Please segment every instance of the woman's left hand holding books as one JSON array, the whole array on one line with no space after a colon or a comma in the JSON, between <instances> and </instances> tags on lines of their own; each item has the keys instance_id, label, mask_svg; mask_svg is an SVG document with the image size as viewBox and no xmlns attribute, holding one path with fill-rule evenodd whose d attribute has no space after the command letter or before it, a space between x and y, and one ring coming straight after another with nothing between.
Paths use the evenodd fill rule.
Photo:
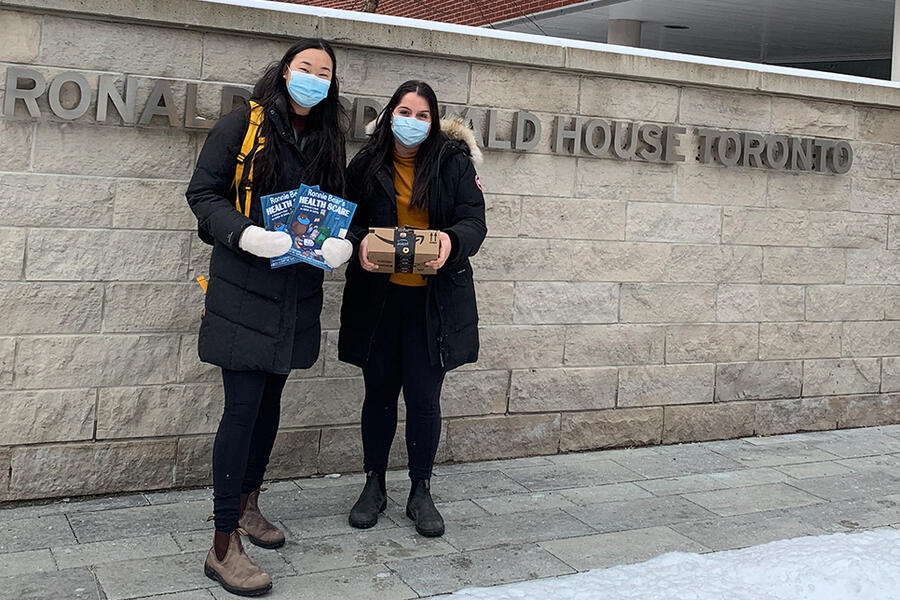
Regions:
<instances>
[{"instance_id":1,"label":"woman's left hand holding books","mask_svg":"<svg viewBox=\"0 0 900 600\"><path fill-rule=\"evenodd\" d=\"M353 246L348 240L336 237L330 237L322 242L322 256L328 266L333 269L340 267L348 261L352 255L353 250Z\"/></svg>"}]
</instances>

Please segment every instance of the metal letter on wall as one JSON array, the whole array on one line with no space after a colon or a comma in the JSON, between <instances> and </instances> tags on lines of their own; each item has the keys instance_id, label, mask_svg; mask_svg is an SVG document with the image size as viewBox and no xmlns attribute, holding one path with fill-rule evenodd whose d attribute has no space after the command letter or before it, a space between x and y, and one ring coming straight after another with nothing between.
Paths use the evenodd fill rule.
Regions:
<instances>
[{"instance_id":1,"label":"metal letter on wall","mask_svg":"<svg viewBox=\"0 0 900 600\"><path fill-rule=\"evenodd\" d=\"M813 151L812 144L813 140L809 138L800 138L792 137L789 141L790 162L789 162L791 170L806 170L808 171L813 169Z\"/></svg>"},{"instance_id":2,"label":"metal letter on wall","mask_svg":"<svg viewBox=\"0 0 900 600\"><path fill-rule=\"evenodd\" d=\"M700 138L699 151L699 155L698 159L701 164L708 164L714 159L713 152L713 145L715 144L719 131L714 129L704 128L697 128L695 131L696 135Z\"/></svg>"},{"instance_id":3,"label":"metal letter on wall","mask_svg":"<svg viewBox=\"0 0 900 600\"><path fill-rule=\"evenodd\" d=\"M541 120L526 110L518 110L513 118L512 143L513 150L525 151L528 150L534 150L541 141ZM531 137L527 137L530 132Z\"/></svg>"},{"instance_id":4,"label":"metal letter on wall","mask_svg":"<svg viewBox=\"0 0 900 600\"><path fill-rule=\"evenodd\" d=\"M595 157L599 157L608 151L611 144L612 138L611 128L609 122L601 119L592 119L586 123L583 129L583 146L589 154ZM596 139L598 132L601 137L601 141L597 143Z\"/></svg>"},{"instance_id":5,"label":"metal letter on wall","mask_svg":"<svg viewBox=\"0 0 900 600\"><path fill-rule=\"evenodd\" d=\"M382 104L377 100L370 98L356 98L354 102L351 134L351 138L355 140L365 140L368 136L366 132L366 128L370 121L376 119L380 114L383 109Z\"/></svg>"},{"instance_id":6,"label":"metal letter on wall","mask_svg":"<svg viewBox=\"0 0 900 600\"><path fill-rule=\"evenodd\" d=\"M814 150L814 168L816 172L825 173L829 164L829 157L835 146L835 141L821 138L815 138L813 144Z\"/></svg>"},{"instance_id":7,"label":"metal letter on wall","mask_svg":"<svg viewBox=\"0 0 900 600\"><path fill-rule=\"evenodd\" d=\"M765 165L769 168L775 170L784 170L789 160L789 142L787 136L781 135L769 134L764 137L765 151L763 157Z\"/></svg>"},{"instance_id":8,"label":"metal letter on wall","mask_svg":"<svg viewBox=\"0 0 900 600\"><path fill-rule=\"evenodd\" d=\"M630 121L611 121L560 114L554 116L550 144L552 153L579 156L583 152L595 157L613 156L625 160L676 163L686 161L685 150L692 155L698 150L697 161L701 164L719 163L727 167L736 166L782 170L829 172L841 175L850 172L854 158L853 148L848 141L823 138L800 137L698 127L693 132L699 138L693 148L681 148L685 127ZM121 93L115 75L101 74L98 78L96 122L109 123L114 120L110 104L124 125L149 125L154 116L165 116L170 127L207 130L222 116L249 100L251 92L243 87L222 86L219 116L198 115L199 82L176 82L186 86L184 116L175 109L173 89L176 80L152 78L153 86L136 124L136 97L138 82L133 76L126 77ZM78 71L67 71L55 76L49 87L41 72L31 68L12 66L7 68L1 116L14 116L20 99L31 118L41 118L39 99L44 94L52 112L61 119L72 120L85 116L90 107L92 92L88 79ZM440 106L441 115L458 115L475 131L479 147L495 150L525 152L537 149L543 140L543 122L539 116L524 110L513 111L445 104ZM341 106L350 117L349 138L356 141L367 139L366 125L381 113L384 104L377 99L365 97L340 97ZM77 103L68 109L63 102L65 83L73 83L78 89ZM505 134L509 123L510 139L500 139L501 121Z\"/></svg>"},{"instance_id":9,"label":"metal letter on wall","mask_svg":"<svg viewBox=\"0 0 900 600\"><path fill-rule=\"evenodd\" d=\"M717 142L714 148L716 161L726 166L737 166L741 155L741 142L739 134L731 131L721 131L718 136Z\"/></svg>"},{"instance_id":10,"label":"metal letter on wall","mask_svg":"<svg viewBox=\"0 0 900 600\"><path fill-rule=\"evenodd\" d=\"M76 119L84 115L87 111L90 105L91 99L91 90L87 80L83 75L75 72L64 72L55 77L50 86L48 96L49 104L51 109L54 114L63 119L70 120ZM65 108L62 104L61 96L63 84L71 82L75 84L79 91L79 100L75 107L70 109Z\"/></svg>"},{"instance_id":11,"label":"metal letter on wall","mask_svg":"<svg viewBox=\"0 0 900 600\"><path fill-rule=\"evenodd\" d=\"M499 140L497 137L497 129L498 111L492 109L487 112L487 140L485 145L488 149L505 150L511 150L511 142L506 140Z\"/></svg>"},{"instance_id":12,"label":"metal letter on wall","mask_svg":"<svg viewBox=\"0 0 900 600\"><path fill-rule=\"evenodd\" d=\"M663 147L662 135L664 130L659 125L651 124L644 124L639 129L639 142L644 145L637 150L637 157L643 160L653 162L657 162L662 159Z\"/></svg>"},{"instance_id":13,"label":"metal letter on wall","mask_svg":"<svg viewBox=\"0 0 900 600\"><path fill-rule=\"evenodd\" d=\"M854 157L853 151L851 145L846 141L838 141L833 150L830 159L830 167L833 172L837 174L845 174L849 172L852 166Z\"/></svg>"},{"instance_id":14,"label":"metal letter on wall","mask_svg":"<svg viewBox=\"0 0 900 600\"><path fill-rule=\"evenodd\" d=\"M184 122L185 128L192 129L211 129L215 122L213 119L208 119L197 114L198 85L195 83L188 83L186 89L186 95L185 118Z\"/></svg>"},{"instance_id":15,"label":"metal letter on wall","mask_svg":"<svg viewBox=\"0 0 900 600\"><path fill-rule=\"evenodd\" d=\"M552 152L558 154L567 153L577 155L581 153L582 130L584 123L584 119L578 117L572 118L572 129L566 128L566 122L568 118L562 115L558 115L555 119L555 133L552 139L551 148Z\"/></svg>"},{"instance_id":16,"label":"metal letter on wall","mask_svg":"<svg viewBox=\"0 0 900 600\"><path fill-rule=\"evenodd\" d=\"M471 127L476 133L475 137L476 145L480 148L485 148L485 135L486 109L479 107L474 107L458 105L440 104L441 117L452 119L456 118L461 119L466 125Z\"/></svg>"},{"instance_id":17,"label":"metal letter on wall","mask_svg":"<svg viewBox=\"0 0 900 600\"><path fill-rule=\"evenodd\" d=\"M611 146L611 150L614 156L624 160L635 159L638 142L638 125L635 123L617 121L613 123L613 140ZM623 141L627 130L628 136L627 145L623 145Z\"/></svg>"},{"instance_id":18,"label":"metal letter on wall","mask_svg":"<svg viewBox=\"0 0 900 600\"><path fill-rule=\"evenodd\" d=\"M170 126L177 126L178 122L178 117L174 105L171 82L167 80L157 80L152 89L139 122L140 125L148 125L154 115L167 116ZM159 104L160 100L164 101L162 105Z\"/></svg>"},{"instance_id":19,"label":"metal letter on wall","mask_svg":"<svg viewBox=\"0 0 900 600\"><path fill-rule=\"evenodd\" d=\"M25 104L31 118L39 118L41 113L36 100L46 89L46 82L43 76L37 71L33 69L18 67L8 67L5 87L6 91L3 108L3 116L14 116L16 99L21 99ZM33 88L25 89L18 87L20 79L34 82Z\"/></svg>"},{"instance_id":20,"label":"metal letter on wall","mask_svg":"<svg viewBox=\"0 0 900 600\"><path fill-rule=\"evenodd\" d=\"M245 102L250 100L251 92L247 89L235 86L223 86L221 94L221 100L220 117L230 113L236 108L235 103L235 98L242 98Z\"/></svg>"},{"instance_id":21,"label":"metal letter on wall","mask_svg":"<svg viewBox=\"0 0 900 600\"><path fill-rule=\"evenodd\" d=\"M758 167L756 168L764 167L763 161L764 143L764 137L759 134L747 132L742 132L741 135L743 150L740 162L742 166Z\"/></svg>"},{"instance_id":22,"label":"metal letter on wall","mask_svg":"<svg viewBox=\"0 0 900 600\"><path fill-rule=\"evenodd\" d=\"M665 135L664 140L663 160L666 162L681 162L685 161L685 156L678 151L680 144L679 136L687 132L685 127L667 126L664 131Z\"/></svg>"},{"instance_id":23,"label":"metal letter on wall","mask_svg":"<svg viewBox=\"0 0 900 600\"><path fill-rule=\"evenodd\" d=\"M110 100L124 124L131 125L135 124L136 106L136 93L137 83L133 77L126 77L124 98L120 96L115 85L115 75L100 75L99 81L96 120L101 123L107 123L110 119L108 115L108 105Z\"/></svg>"}]
</instances>

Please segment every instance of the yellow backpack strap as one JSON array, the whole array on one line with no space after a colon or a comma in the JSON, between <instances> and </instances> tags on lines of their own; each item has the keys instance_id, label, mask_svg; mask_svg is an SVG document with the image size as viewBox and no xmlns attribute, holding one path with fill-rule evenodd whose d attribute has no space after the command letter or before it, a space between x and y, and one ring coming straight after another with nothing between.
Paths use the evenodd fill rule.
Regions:
<instances>
[{"instance_id":1,"label":"yellow backpack strap","mask_svg":"<svg viewBox=\"0 0 900 600\"><path fill-rule=\"evenodd\" d=\"M263 121L263 107L256 102L250 101L250 116L248 128L245 134L240 153L238 154L233 186L235 190L235 206L238 211L249 217L252 194L253 160L257 151L264 147L265 138L258 135ZM248 168L247 163L248 157L250 159Z\"/></svg>"}]
</instances>

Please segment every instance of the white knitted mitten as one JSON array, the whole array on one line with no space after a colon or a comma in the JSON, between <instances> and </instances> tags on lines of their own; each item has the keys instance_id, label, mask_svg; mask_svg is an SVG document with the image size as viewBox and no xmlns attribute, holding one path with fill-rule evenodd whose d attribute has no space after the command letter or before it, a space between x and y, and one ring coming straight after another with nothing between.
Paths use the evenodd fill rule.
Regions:
<instances>
[{"instance_id":1,"label":"white knitted mitten","mask_svg":"<svg viewBox=\"0 0 900 600\"><path fill-rule=\"evenodd\" d=\"M275 232L269 231L257 226L251 225L244 230L239 241L239 247L243 250L258 257L267 258L282 256L290 250L292 243L292 239L290 235L284 232Z\"/></svg>"},{"instance_id":2,"label":"white knitted mitten","mask_svg":"<svg viewBox=\"0 0 900 600\"><path fill-rule=\"evenodd\" d=\"M353 251L353 246L348 240L331 236L322 243L322 252L324 260L328 266L334 269L339 267L349 260Z\"/></svg>"}]
</instances>

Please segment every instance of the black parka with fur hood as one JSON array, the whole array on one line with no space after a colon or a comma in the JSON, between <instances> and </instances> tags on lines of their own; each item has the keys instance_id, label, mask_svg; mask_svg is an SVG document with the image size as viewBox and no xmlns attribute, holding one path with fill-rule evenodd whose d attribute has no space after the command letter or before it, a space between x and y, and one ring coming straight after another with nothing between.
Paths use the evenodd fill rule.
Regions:
<instances>
[{"instance_id":1,"label":"black parka with fur hood","mask_svg":"<svg viewBox=\"0 0 900 600\"><path fill-rule=\"evenodd\" d=\"M472 268L469 258L477 253L487 233L483 193L473 162L481 159L481 153L475 142L474 132L460 120L443 120L440 127L445 138L438 158L439 164L430 190L428 207L430 228L446 232L451 239L451 254L444 266L434 276L427 276L426 322L430 362L449 370L477 360L479 347L477 310ZM360 266L357 251L347 268L343 300L339 341L339 360L363 367L368 361L373 340L388 293L389 275L384 273L369 273ZM387 166L377 173L378 184L372 197L365 197L363 178L370 157L362 150L348 166L348 199L358 204L349 236L356 249L370 227L392 227L398 225L393 171Z\"/></svg>"}]
</instances>

